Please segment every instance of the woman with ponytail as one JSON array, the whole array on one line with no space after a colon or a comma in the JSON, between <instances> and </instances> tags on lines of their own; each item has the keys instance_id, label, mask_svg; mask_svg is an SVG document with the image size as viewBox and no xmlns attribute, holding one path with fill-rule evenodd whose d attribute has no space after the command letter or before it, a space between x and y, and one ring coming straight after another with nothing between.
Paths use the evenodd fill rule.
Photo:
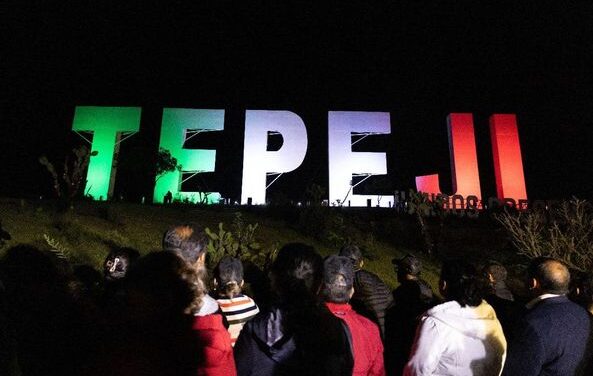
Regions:
<instances>
[{"instance_id":1,"label":"woman with ponytail","mask_svg":"<svg viewBox=\"0 0 593 376\"><path fill-rule=\"evenodd\" d=\"M506 341L499 321L493 309L483 298L487 285L485 277L479 274L473 266L463 261L459 260L454 262L446 262L442 267L439 285L440 292L446 301L430 309L422 315L408 363L404 370L404 375L500 375L506 354Z\"/></svg>"},{"instance_id":2,"label":"woman with ponytail","mask_svg":"<svg viewBox=\"0 0 593 376\"><path fill-rule=\"evenodd\" d=\"M242 293L243 282L243 268L241 260L237 258L233 258L229 256L225 256L219 262L214 271L214 283L217 295L217 302L229 326L228 329L233 347L245 323L254 317L260 311L255 302L248 296Z\"/></svg>"}]
</instances>

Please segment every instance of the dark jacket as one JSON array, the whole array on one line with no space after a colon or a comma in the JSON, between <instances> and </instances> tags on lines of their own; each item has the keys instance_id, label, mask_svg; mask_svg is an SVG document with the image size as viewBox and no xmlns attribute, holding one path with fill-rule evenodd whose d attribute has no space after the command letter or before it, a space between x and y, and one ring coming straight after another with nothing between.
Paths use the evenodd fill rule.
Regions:
<instances>
[{"instance_id":1,"label":"dark jacket","mask_svg":"<svg viewBox=\"0 0 593 376\"><path fill-rule=\"evenodd\" d=\"M518 326L512 340L509 344L507 357L503 373L505 375L519 375L523 376L536 375L570 375L579 374L579 367L584 366L585 353L590 334L590 319L588 314L583 308L572 302L565 295L542 300L526 313Z\"/></svg>"},{"instance_id":2,"label":"dark jacket","mask_svg":"<svg viewBox=\"0 0 593 376\"><path fill-rule=\"evenodd\" d=\"M494 309L499 320L503 328L507 341L510 342L514 333L514 329L523 314L525 309L523 305L513 300L504 299L497 295L493 294L487 294L484 298Z\"/></svg>"},{"instance_id":3,"label":"dark jacket","mask_svg":"<svg viewBox=\"0 0 593 376\"><path fill-rule=\"evenodd\" d=\"M354 286L354 294L350 302L356 312L370 319L379 325L382 337L384 334L384 321L387 308L392 304L393 300L390 288L376 275L370 272L363 270L359 270L355 273Z\"/></svg>"},{"instance_id":4,"label":"dark jacket","mask_svg":"<svg viewBox=\"0 0 593 376\"><path fill-rule=\"evenodd\" d=\"M308 328L301 328L291 332L285 328L286 313L278 309L262 312L245 324L234 347L234 351L237 374L241 376L294 375L302 376L315 375L334 375L344 376L352 374L353 361L347 328L323 306L320 316L310 322Z\"/></svg>"},{"instance_id":5,"label":"dark jacket","mask_svg":"<svg viewBox=\"0 0 593 376\"><path fill-rule=\"evenodd\" d=\"M398 288L393 291L394 303L387 311L385 319L385 364L388 375L401 375L403 368L408 360L418 324L420 315L438 303L438 301L433 295L431 287L422 279L416 280L407 280L402 282Z\"/></svg>"}]
</instances>

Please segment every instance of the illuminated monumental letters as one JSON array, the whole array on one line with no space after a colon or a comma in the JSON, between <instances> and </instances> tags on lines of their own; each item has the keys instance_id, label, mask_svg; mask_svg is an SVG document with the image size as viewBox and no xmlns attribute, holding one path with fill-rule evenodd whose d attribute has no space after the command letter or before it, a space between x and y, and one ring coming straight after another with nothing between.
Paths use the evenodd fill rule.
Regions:
<instances>
[{"instance_id":1,"label":"illuminated monumental letters","mask_svg":"<svg viewBox=\"0 0 593 376\"><path fill-rule=\"evenodd\" d=\"M364 137L375 134L390 134L390 114L386 112L355 112L329 111L328 116L328 145L329 167L329 203L334 203L353 206L367 206L367 199L371 199L372 206L381 204L388 206L389 202L379 202L377 195L353 195L354 184L353 176L366 177L374 175L387 174L386 153L366 152L352 152L352 145ZM353 136L361 138L352 142Z\"/></svg>"},{"instance_id":2,"label":"illuminated monumental letters","mask_svg":"<svg viewBox=\"0 0 593 376\"><path fill-rule=\"evenodd\" d=\"M87 180L84 192L99 200L108 198L112 192L115 179L114 152L119 149L120 136L124 133L135 132L139 131L141 108L137 107L104 107L80 106L75 108L75 114L72 129L78 132L93 132L91 150L99 153L90 159L87 175Z\"/></svg>"},{"instance_id":3,"label":"illuminated monumental letters","mask_svg":"<svg viewBox=\"0 0 593 376\"><path fill-rule=\"evenodd\" d=\"M497 192L498 199L510 198L516 201L527 199L519 139L515 115L509 114L495 114L490 117L490 129L494 163ZM448 118L448 127L453 188L454 194L465 196L474 195L480 198L480 186L475 143L475 139L471 114L451 114ZM441 193L438 180L438 174L416 177L416 190L431 194L437 194Z\"/></svg>"},{"instance_id":4,"label":"illuminated monumental letters","mask_svg":"<svg viewBox=\"0 0 593 376\"><path fill-rule=\"evenodd\" d=\"M305 158L308 143L306 127L299 116L289 111L246 110L243 170L242 203L265 204L267 175L275 175L274 179L299 167ZM353 191L356 185L371 176L387 173L385 153L367 152L352 152L352 146L370 134L390 134L390 116L388 112L363 112L329 111L328 116L329 191L329 202L334 205L367 206L367 199L374 205L389 206L390 201L380 201L380 195L355 195ZM156 180L154 202L162 202L166 193L170 191L176 199L212 203L219 202L220 194L216 192L181 192L182 174L191 174L187 179L198 173L214 171L216 150L184 149L184 143L201 132L219 131L224 129L224 110L165 108L163 112L160 147L169 150L182 167L182 171L169 172ZM76 108L72 129L77 132L93 132L92 150L99 153L90 160L85 191L96 199L107 199L112 195L116 166L113 160L117 154L122 134L138 132L141 109L137 107L101 107L81 106ZM527 199L516 119L515 115L495 114L490 117L490 129L498 199L508 198L516 201ZM481 194L472 114L452 113L447 118L454 197L460 198L463 206L463 197L473 196L477 200ZM441 194L437 174L416 177L416 190L431 194ZM280 134L284 141L278 151L267 151L268 134ZM363 179L354 182L355 177Z\"/></svg>"},{"instance_id":5,"label":"illuminated monumental letters","mask_svg":"<svg viewBox=\"0 0 593 376\"><path fill-rule=\"evenodd\" d=\"M267 175L272 175L276 178L283 173L292 171L300 166L306 155L308 142L306 128L301 118L293 112L282 111L246 110L244 145L243 171L241 200L242 204L247 204L250 198L253 204L266 204ZM281 135L283 140L281 148L276 151L267 151L268 133Z\"/></svg>"},{"instance_id":6,"label":"illuminated monumental letters","mask_svg":"<svg viewBox=\"0 0 593 376\"><path fill-rule=\"evenodd\" d=\"M176 158L182 168L181 172L177 170L165 174L157 179L154 192L154 202L163 202L165 194L170 191L175 199L186 200L193 202L219 203L220 194L216 192L193 192L181 191L183 173L195 175L204 172L213 172L215 168L216 150L188 149L184 148L184 142L202 132L215 131L220 131L224 129L224 110L198 109L164 108L163 113L160 141L160 147L169 150L172 156Z\"/></svg>"}]
</instances>

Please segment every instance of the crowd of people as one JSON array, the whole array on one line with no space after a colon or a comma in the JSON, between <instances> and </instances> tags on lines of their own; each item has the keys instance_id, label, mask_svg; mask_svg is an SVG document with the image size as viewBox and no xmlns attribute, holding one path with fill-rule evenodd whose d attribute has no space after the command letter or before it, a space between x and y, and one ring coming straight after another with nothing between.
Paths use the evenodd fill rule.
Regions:
<instances>
[{"instance_id":1,"label":"crowd of people","mask_svg":"<svg viewBox=\"0 0 593 376\"><path fill-rule=\"evenodd\" d=\"M534 258L526 271L525 284L531 296L524 302L516 298L506 284L506 267L493 261L477 267L463 260L444 261L437 293L422 278L422 263L412 254L393 260L399 286L393 291L376 275L364 269L363 252L352 244L323 259L312 246L294 242L281 247L267 274L236 258L224 256L212 271L206 267L207 237L198 226L183 225L170 228L163 236L162 249L142 256L132 248L114 249L105 260L102 273L88 266L73 266L50 257L47 253L27 244L10 247L0 261L0 375L227 375L528 375L593 375L593 275L572 273L562 262L551 258Z\"/></svg>"}]
</instances>

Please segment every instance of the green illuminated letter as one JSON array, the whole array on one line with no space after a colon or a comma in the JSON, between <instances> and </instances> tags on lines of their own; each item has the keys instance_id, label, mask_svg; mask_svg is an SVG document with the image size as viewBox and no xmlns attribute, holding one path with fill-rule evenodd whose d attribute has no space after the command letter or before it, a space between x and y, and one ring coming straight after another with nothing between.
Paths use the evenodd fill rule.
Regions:
<instances>
[{"instance_id":1,"label":"green illuminated letter","mask_svg":"<svg viewBox=\"0 0 593 376\"><path fill-rule=\"evenodd\" d=\"M137 107L103 107L80 106L76 107L72 131L93 132L92 150L99 153L90 159L87 176L85 191L96 199L108 199L112 192L116 168L113 163L114 153L119 147L120 138L123 133L139 131L141 108Z\"/></svg>"},{"instance_id":2,"label":"green illuminated letter","mask_svg":"<svg viewBox=\"0 0 593 376\"><path fill-rule=\"evenodd\" d=\"M199 202L217 203L221 195L216 192L181 192L182 173L194 174L215 171L216 150L197 149L193 150L183 148L185 141L202 132L224 130L224 110L165 108L163 114L160 143L160 148L169 150L172 156L178 160L178 164L182 166L182 171L177 170L165 174L157 179L154 192L154 202L163 202L167 192L171 192L172 196L177 199Z\"/></svg>"}]
</instances>

